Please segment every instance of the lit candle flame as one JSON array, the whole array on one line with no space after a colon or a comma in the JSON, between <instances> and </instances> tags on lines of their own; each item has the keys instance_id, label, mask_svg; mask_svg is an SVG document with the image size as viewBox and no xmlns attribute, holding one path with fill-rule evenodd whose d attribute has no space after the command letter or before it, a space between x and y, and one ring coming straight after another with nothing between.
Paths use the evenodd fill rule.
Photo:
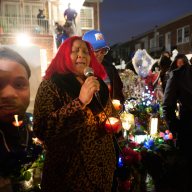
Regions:
<instances>
[{"instance_id":1,"label":"lit candle flame","mask_svg":"<svg viewBox=\"0 0 192 192\"><path fill-rule=\"evenodd\" d=\"M106 129L110 132L119 132L121 128L121 124L118 118L112 117L110 117L106 120L105 125Z\"/></svg>"},{"instance_id":2,"label":"lit candle flame","mask_svg":"<svg viewBox=\"0 0 192 192\"><path fill-rule=\"evenodd\" d=\"M22 125L23 121L19 121L18 119L18 115L14 115L15 122L14 120L13 125L17 127L18 127Z\"/></svg>"},{"instance_id":3,"label":"lit candle flame","mask_svg":"<svg viewBox=\"0 0 192 192\"><path fill-rule=\"evenodd\" d=\"M15 121L15 126L19 126L18 115L14 115Z\"/></svg>"},{"instance_id":4,"label":"lit candle flame","mask_svg":"<svg viewBox=\"0 0 192 192\"><path fill-rule=\"evenodd\" d=\"M120 100L114 100L116 99L112 100L113 105L115 109L116 110L120 110L121 109L121 105Z\"/></svg>"},{"instance_id":5,"label":"lit candle flame","mask_svg":"<svg viewBox=\"0 0 192 192\"><path fill-rule=\"evenodd\" d=\"M34 138L32 138L32 139L34 143L34 144L38 144L42 145L42 141L40 140L36 137Z\"/></svg>"}]
</instances>

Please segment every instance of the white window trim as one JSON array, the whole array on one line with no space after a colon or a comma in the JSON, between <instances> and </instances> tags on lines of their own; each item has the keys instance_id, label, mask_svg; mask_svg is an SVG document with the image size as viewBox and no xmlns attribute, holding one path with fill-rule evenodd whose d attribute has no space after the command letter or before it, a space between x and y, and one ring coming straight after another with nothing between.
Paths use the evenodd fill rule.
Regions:
<instances>
[{"instance_id":1,"label":"white window trim","mask_svg":"<svg viewBox=\"0 0 192 192\"><path fill-rule=\"evenodd\" d=\"M14 5L17 10L18 8L17 12L18 10L18 14L19 12L19 2L11 2L3 1L2 4L2 8L3 6L2 11L4 17L6 15L5 8L6 5Z\"/></svg>"},{"instance_id":2,"label":"white window trim","mask_svg":"<svg viewBox=\"0 0 192 192\"><path fill-rule=\"evenodd\" d=\"M188 25L186 25L186 26L178 28L177 31L177 45L189 43L190 41L190 34L187 40L184 40L184 29L188 27L189 27L189 31L190 30L190 26ZM182 42L178 42L178 31L181 30L182 30Z\"/></svg>"},{"instance_id":3,"label":"white window trim","mask_svg":"<svg viewBox=\"0 0 192 192\"><path fill-rule=\"evenodd\" d=\"M17 9L19 15L21 11L20 9L19 11L20 7L20 3L18 2L10 2L4 1L2 2L3 12L3 16L5 16L6 15L5 10L5 6L8 5L14 5L18 10ZM39 2L29 3L31 2L24 2L23 5L22 9L23 9L25 5L32 7L33 5L36 6L37 6L38 4L39 8L43 9L43 3ZM18 17L17 15L16 17ZM22 11L23 13L23 10Z\"/></svg>"},{"instance_id":4,"label":"white window trim","mask_svg":"<svg viewBox=\"0 0 192 192\"><path fill-rule=\"evenodd\" d=\"M92 17L91 15L92 19L92 26L90 27L85 27L81 26L81 29L84 30L89 30L94 29L94 11L93 7L89 7L83 6L82 9L91 9L92 11L91 10L92 14ZM81 21L81 18L80 19Z\"/></svg>"}]
</instances>

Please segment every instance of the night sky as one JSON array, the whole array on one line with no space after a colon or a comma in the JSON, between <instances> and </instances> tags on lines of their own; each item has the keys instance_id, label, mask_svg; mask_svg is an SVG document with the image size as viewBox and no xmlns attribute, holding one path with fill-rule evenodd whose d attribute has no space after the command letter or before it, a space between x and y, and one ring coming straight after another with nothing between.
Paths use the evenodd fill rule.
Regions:
<instances>
[{"instance_id":1,"label":"night sky","mask_svg":"<svg viewBox=\"0 0 192 192\"><path fill-rule=\"evenodd\" d=\"M103 0L103 3L101 3L101 30L104 34L106 39L111 46L115 43L128 41L132 36L135 36L147 31L153 29L155 25L159 25L164 24L177 18L189 13L192 13L192 0Z\"/></svg>"}]
</instances>

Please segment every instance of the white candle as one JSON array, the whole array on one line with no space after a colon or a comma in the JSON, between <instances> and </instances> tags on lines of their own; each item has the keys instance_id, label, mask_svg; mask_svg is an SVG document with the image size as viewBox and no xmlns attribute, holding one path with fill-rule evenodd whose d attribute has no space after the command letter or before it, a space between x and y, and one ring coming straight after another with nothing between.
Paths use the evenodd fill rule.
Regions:
<instances>
[{"instance_id":1,"label":"white candle","mask_svg":"<svg viewBox=\"0 0 192 192\"><path fill-rule=\"evenodd\" d=\"M125 130L123 130L123 136L126 140L127 138L127 131Z\"/></svg>"},{"instance_id":2,"label":"white candle","mask_svg":"<svg viewBox=\"0 0 192 192\"><path fill-rule=\"evenodd\" d=\"M151 118L151 124L150 131L150 135L156 135L158 131L158 118Z\"/></svg>"},{"instance_id":3,"label":"white candle","mask_svg":"<svg viewBox=\"0 0 192 192\"><path fill-rule=\"evenodd\" d=\"M131 124L127 121L122 121L122 125L123 129L128 130L131 128Z\"/></svg>"},{"instance_id":4,"label":"white candle","mask_svg":"<svg viewBox=\"0 0 192 192\"><path fill-rule=\"evenodd\" d=\"M15 126L19 126L18 115L14 115L15 121Z\"/></svg>"}]
</instances>

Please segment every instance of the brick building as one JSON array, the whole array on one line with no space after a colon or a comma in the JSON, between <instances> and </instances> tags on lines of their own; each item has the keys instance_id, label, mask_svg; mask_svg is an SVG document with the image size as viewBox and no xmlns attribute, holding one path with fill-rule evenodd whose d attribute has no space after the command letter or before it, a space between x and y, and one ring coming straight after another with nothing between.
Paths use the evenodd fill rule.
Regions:
<instances>
[{"instance_id":1,"label":"brick building","mask_svg":"<svg viewBox=\"0 0 192 192\"><path fill-rule=\"evenodd\" d=\"M76 20L77 35L81 35L85 32L92 29L99 29L100 27L99 16L100 18L100 4L103 0L0 0L0 46L6 46L11 48L17 51L25 58L29 65L31 69L32 75L30 79L31 94L30 101L30 105L28 109L29 113L33 111L33 106L37 89L47 67L57 50L55 40L55 22L59 22L62 26L65 22L64 15L64 11L70 2L72 8L76 9L78 14ZM43 10L45 18L40 20L37 19L37 14L39 13L39 9ZM30 38L30 44L28 41ZM22 34L22 36L18 35Z\"/></svg>"},{"instance_id":2,"label":"brick building","mask_svg":"<svg viewBox=\"0 0 192 192\"><path fill-rule=\"evenodd\" d=\"M99 29L100 27L99 16L100 18L100 12L99 14L101 0L77 0L79 1L71 0L62 0L64 1L56 0L0 0L0 45L8 45L16 43L16 33L29 33L32 43L36 45L42 49L46 49L48 61L49 63L54 53L54 23L58 22L63 25L65 21L63 14L69 2L74 5L78 12L77 20L79 28L78 35L82 35L85 31L93 29ZM37 20L37 16L39 9L43 9L44 11L45 18L42 22L43 27L38 25Z\"/></svg>"},{"instance_id":3,"label":"brick building","mask_svg":"<svg viewBox=\"0 0 192 192\"><path fill-rule=\"evenodd\" d=\"M172 51L176 47L178 51L182 53L187 54L192 52L192 13L190 13L174 20L175 21L170 21L170 22L160 26L156 26L151 30L139 35L134 37L130 40L129 41L114 47L114 56L117 57L117 56L125 60L130 60L131 57L137 49L145 49L154 57L159 57L162 51Z\"/></svg>"}]
</instances>

